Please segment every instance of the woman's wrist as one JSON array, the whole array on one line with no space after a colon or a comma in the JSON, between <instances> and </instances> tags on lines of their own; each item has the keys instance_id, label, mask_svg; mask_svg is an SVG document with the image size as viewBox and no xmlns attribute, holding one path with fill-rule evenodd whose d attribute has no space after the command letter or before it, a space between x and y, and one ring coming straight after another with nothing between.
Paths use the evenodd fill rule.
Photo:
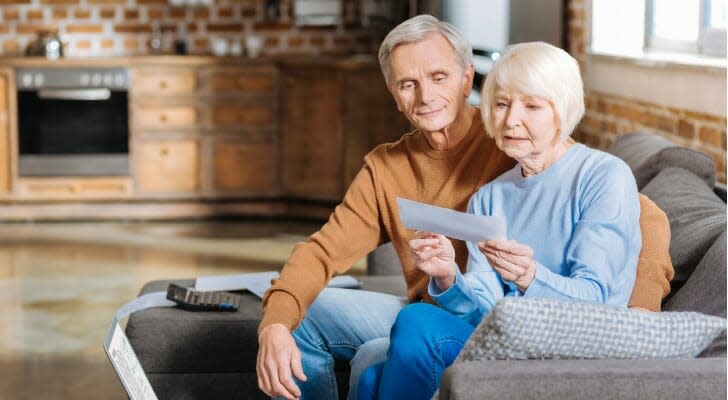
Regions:
<instances>
[{"instance_id":1,"label":"woman's wrist","mask_svg":"<svg viewBox=\"0 0 728 400\"><path fill-rule=\"evenodd\" d=\"M452 263L452 267L449 274L442 276L437 277L433 277L437 286L440 291L445 291L454 285L456 277L457 271L457 265L454 263Z\"/></svg>"}]
</instances>

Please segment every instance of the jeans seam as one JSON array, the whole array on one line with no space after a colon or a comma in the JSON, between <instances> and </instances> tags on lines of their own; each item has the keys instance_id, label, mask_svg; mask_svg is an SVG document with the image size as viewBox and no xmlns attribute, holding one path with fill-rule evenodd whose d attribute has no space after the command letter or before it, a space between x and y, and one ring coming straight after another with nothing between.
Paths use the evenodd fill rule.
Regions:
<instances>
[{"instance_id":1,"label":"jeans seam","mask_svg":"<svg viewBox=\"0 0 728 400\"><path fill-rule=\"evenodd\" d=\"M462 347L464 346L464 342L453 337L446 337L442 338L435 343L436 350L439 355L443 365L443 373L446 368L445 363L444 357L441 348L441 344L449 342L453 342L456 343ZM434 393L439 387L439 383L441 383L437 380L436 373L437 363L433 363L431 373L430 392Z\"/></svg>"}]
</instances>

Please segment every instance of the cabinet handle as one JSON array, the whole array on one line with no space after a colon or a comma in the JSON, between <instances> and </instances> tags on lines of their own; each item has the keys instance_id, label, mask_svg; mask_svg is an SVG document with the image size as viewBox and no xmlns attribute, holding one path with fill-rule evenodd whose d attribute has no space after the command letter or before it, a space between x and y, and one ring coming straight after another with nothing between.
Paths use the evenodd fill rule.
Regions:
<instances>
[{"instance_id":1,"label":"cabinet handle","mask_svg":"<svg viewBox=\"0 0 728 400\"><path fill-rule=\"evenodd\" d=\"M167 87L167 82L163 80L161 81L160 82L160 89L166 89Z\"/></svg>"},{"instance_id":2,"label":"cabinet handle","mask_svg":"<svg viewBox=\"0 0 728 400\"><path fill-rule=\"evenodd\" d=\"M168 148L162 148L160 151L160 155L163 156L167 156L169 152Z\"/></svg>"},{"instance_id":3,"label":"cabinet handle","mask_svg":"<svg viewBox=\"0 0 728 400\"><path fill-rule=\"evenodd\" d=\"M168 118L166 114L161 114L159 120L160 118L160 122L165 123L167 122Z\"/></svg>"}]
</instances>

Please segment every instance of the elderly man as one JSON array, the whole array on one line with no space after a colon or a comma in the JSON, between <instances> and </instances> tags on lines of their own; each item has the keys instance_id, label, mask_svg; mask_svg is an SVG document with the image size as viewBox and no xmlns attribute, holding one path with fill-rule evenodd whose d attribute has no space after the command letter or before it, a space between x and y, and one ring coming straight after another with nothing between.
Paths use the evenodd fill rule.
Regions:
<instances>
[{"instance_id":1,"label":"elderly man","mask_svg":"<svg viewBox=\"0 0 728 400\"><path fill-rule=\"evenodd\" d=\"M338 399L333 359L351 360L352 373L350 394L355 394L360 372L386 357L389 332L398 312L407 302L432 301L427 294L428 276L413 265L409 255L408 241L413 235L399 222L396 198L401 197L463 211L473 193L481 186L515 165L485 132L479 112L465 102L471 91L474 72L471 46L452 26L426 14L408 20L393 29L380 45L379 60L386 83L399 109L416 128L395 143L380 145L365 157L364 165L350 186L343 200L320 231L296 246L276 281L264 296L262 321L259 327L258 379L260 388L269 395L291 399ZM407 288L407 300L381 293L341 289L323 289L334 274L342 274L355 262L377 246L391 240L401 260ZM645 235L631 306L657 310L663 297L669 289L668 276L672 268L668 254L669 239ZM641 224L643 232L649 226L668 224L665 215L648 199L641 199ZM465 267L468 253L464 242L454 241L457 265Z\"/></svg>"}]
</instances>

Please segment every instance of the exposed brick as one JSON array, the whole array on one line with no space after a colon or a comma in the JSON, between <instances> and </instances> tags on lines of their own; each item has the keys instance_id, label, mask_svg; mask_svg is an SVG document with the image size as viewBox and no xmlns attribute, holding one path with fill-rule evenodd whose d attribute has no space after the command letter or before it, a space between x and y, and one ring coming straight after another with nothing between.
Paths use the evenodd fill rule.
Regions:
<instances>
[{"instance_id":1,"label":"exposed brick","mask_svg":"<svg viewBox=\"0 0 728 400\"><path fill-rule=\"evenodd\" d=\"M301 37L297 36L292 36L294 37L289 37L287 40L287 46L291 48L297 48L302 46L304 41Z\"/></svg>"},{"instance_id":2,"label":"exposed brick","mask_svg":"<svg viewBox=\"0 0 728 400\"><path fill-rule=\"evenodd\" d=\"M1 25L0 26L0 34L6 34L10 32L10 26L7 24L3 24Z\"/></svg>"},{"instance_id":3,"label":"exposed brick","mask_svg":"<svg viewBox=\"0 0 728 400\"><path fill-rule=\"evenodd\" d=\"M151 33L153 28L149 25L143 24L127 24L121 23L123 24L116 24L114 27L114 31L118 33Z\"/></svg>"},{"instance_id":4,"label":"exposed brick","mask_svg":"<svg viewBox=\"0 0 728 400\"><path fill-rule=\"evenodd\" d=\"M39 9L33 9L31 10L27 10L26 13L26 19L30 21L36 21L41 20L44 18L44 14L43 10Z\"/></svg>"},{"instance_id":5,"label":"exposed brick","mask_svg":"<svg viewBox=\"0 0 728 400\"><path fill-rule=\"evenodd\" d=\"M81 0L40 0L40 4L59 4L72 5L79 4Z\"/></svg>"},{"instance_id":6,"label":"exposed brick","mask_svg":"<svg viewBox=\"0 0 728 400\"><path fill-rule=\"evenodd\" d=\"M208 19L210 16L210 12L209 8L197 8L193 9L193 17L197 19Z\"/></svg>"},{"instance_id":7,"label":"exposed brick","mask_svg":"<svg viewBox=\"0 0 728 400\"><path fill-rule=\"evenodd\" d=\"M0 0L0 4L9 5L16 5L29 4L32 2L29 0Z\"/></svg>"},{"instance_id":8,"label":"exposed brick","mask_svg":"<svg viewBox=\"0 0 728 400\"><path fill-rule=\"evenodd\" d=\"M232 7L227 6L225 7L219 7L217 11L217 14L218 18L232 18L234 15L234 11Z\"/></svg>"},{"instance_id":9,"label":"exposed brick","mask_svg":"<svg viewBox=\"0 0 728 400\"><path fill-rule=\"evenodd\" d=\"M726 118L709 114L696 112L692 111L686 111L688 110L682 112L686 117L696 121L715 122L724 125L726 124Z\"/></svg>"},{"instance_id":10,"label":"exposed brick","mask_svg":"<svg viewBox=\"0 0 728 400\"><path fill-rule=\"evenodd\" d=\"M312 31L317 32L326 31L331 32L329 31L334 31L338 28L337 27L336 25L314 25L310 26L303 26L299 28L303 31Z\"/></svg>"},{"instance_id":11,"label":"exposed brick","mask_svg":"<svg viewBox=\"0 0 728 400\"><path fill-rule=\"evenodd\" d=\"M86 9L78 9L74 11L74 17L78 19L86 19L90 18L91 12L90 14L90 10Z\"/></svg>"},{"instance_id":12,"label":"exposed brick","mask_svg":"<svg viewBox=\"0 0 728 400\"><path fill-rule=\"evenodd\" d=\"M678 136L688 139L693 139L695 136L695 124L692 122L681 118L678 123Z\"/></svg>"},{"instance_id":13,"label":"exposed brick","mask_svg":"<svg viewBox=\"0 0 728 400\"><path fill-rule=\"evenodd\" d=\"M125 9L124 12L124 19L127 20L138 20L140 16L140 13L138 9Z\"/></svg>"},{"instance_id":14,"label":"exposed brick","mask_svg":"<svg viewBox=\"0 0 728 400\"><path fill-rule=\"evenodd\" d=\"M675 132L677 127L678 121L677 117L673 115L657 115L657 123L656 127L661 130L667 132Z\"/></svg>"},{"instance_id":15,"label":"exposed brick","mask_svg":"<svg viewBox=\"0 0 728 400\"><path fill-rule=\"evenodd\" d=\"M64 8L55 8L51 11L51 15L54 20L63 20L68 18L68 10Z\"/></svg>"},{"instance_id":16,"label":"exposed brick","mask_svg":"<svg viewBox=\"0 0 728 400\"><path fill-rule=\"evenodd\" d=\"M264 39L264 46L269 48L270 47L277 47L280 41L279 41L278 37L273 36L269 36Z\"/></svg>"},{"instance_id":17,"label":"exposed brick","mask_svg":"<svg viewBox=\"0 0 728 400\"><path fill-rule=\"evenodd\" d=\"M347 46L351 44L351 38L347 36L335 36L333 40L334 45L339 46Z\"/></svg>"},{"instance_id":18,"label":"exposed brick","mask_svg":"<svg viewBox=\"0 0 728 400\"><path fill-rule=\"evenodd\" d=\"M12 21L17 20L20 18L20 14L19 9L15 8L12 8L8 9L4 9L3 12L3 16L4 20L8 21Z\"/></svg>"},{"instance_id":19,"label":"exposed brick","mask_svg":"<svg viewBox=\"0 0 728 400\"><path fill-rule=\"evenodd\" d=\"M16 27L16 33L21 34L35 34L39 31L45 30L48 31L54 31L58 30L58 26L55 24L18 24Z\"/></svg>"},{"instance_id":20,"label":"exposed brick","mask_svg":"<svg viewBox=\"0 0 728 400\"><path fill-rule=\"evenodd\" d=\"M193 42L195 48L200 49L205 49L202 51L206 52L209 52L210 45L209 44L209 40L206 38L195 38Z\"/></svg>"},{"instance_id":21,"label":"exposed brick","mask_svg":"<svg viewBox=\"0 0 728 400\"><path fill-rule=\"evenodd\" d=\"M160 5L168 5L168 0L136 0L137 4L142 5L149 5L153 4Z\"/></svg>"},{"instance_id":22,"label":"exposed brick","mask_svg":"<svg viewBox=\"0 0 728 400\"><path fill-rule=\"evenodd\" d=\"M715 127L711 126L701 126L699 130L699 138L701 142L717 147L722 147L724 141L722 137L724 134L723 132Z\"/></svg>"},{"instance_id":23,"label":"exposed brick","mask_svg":"<svg viewBox=\"0 0 728 400\"><path fill-rule=\"evenodd\" d=\"M123 42L123 47L126 49L136 49L138 48L140 43L138 39L134 38L125 38Z\"/></svg>"},{"instance_id":24,"label":"exposed brick","mask_svg":"<svg viewBox=\"0 0 728 400\"><path fill-rule=\"evenodd\" d=\"M85 39L81 40L77 40L72 43L72 47L76 49L85 50L91 49L92 45L90 40L86 40Z\"/></svg>"},{"instance_id":25,"label":"exposed brick","mask_svg":"<svg viewBox=\"0 0 728 400\"><path fill-rule=\"evenodd\" d=\"M644 125L652 127L657 127L658 123L658 116L651 112L647 111L645 111L640 114L638 119L635 120Z\"/></svg>"},{"instance_id":26,"label":"exposed brick","mask_svg":"<svg viewBox=\"0 0 728 400\"><path fill-rule=\"evenodd\" d=\"M103 39L99 42L100 44L100 48L103 49L113 49L115 46L114 40L112 39Z\"/></svg>"},{"instance_id":27,"label":"exposed brick","mask_svg":"<svg viewBox=\"0 0 728 400\"><path fill-rule=\"evenodd\" d=\"M313 36L309 38L309 43L314 46L319 47L323 46L325 43L325 38L322 36Z\"/></svg>"},{"instance_id":28,"label":"exposed brick","mask_svg":"<svg viewBox=\"0 0 728 400\"><path fill-rule=\"evenodd\" d=\"M257 9L253 7L246 7L241 10L241 15L246 18L252 18L257 16Z\"/></svg>"},{"instance_id":29,"label":"exposed brick","mask_svg":"<svg viewBox=\"0 0 728 400\"><path fill-rule=\"evenodd\" d=\"M89 5L102 4L114 4L123 5L127 3L127 1L125 0L87 0L87 1Z\"/></svg>"},{"instance_id":30,"label":"exposed brick","mask_svg":"<svg viewBox=\"0 0 728 400\"><path fill-rule=\"evenodd\" d=\"M73 24L66 27L66 32L71 33L103 33L103 25L99 24Z\"/></svg>"},{"instance_id":31,"label":"exposed brick","mask_svg":"<svg viewBox=\"0 0 728 400\"><path fill-rule=\"evenodd\" d=\"M173 8L169 10L168 17L171 19L182 19L186 18L186 14L187 10L186 8Z\"/></svg>"},{"instance_id":32,"label":"exposed brick","mask_svg":"<svg viewBox=\"0 0 728 400\"><path fill-rule=\"evenodd\" d=\"M285 31L290 29L291 25L287 23L260 22L253 25L253 29L256 31L261 31L265 30L274 31Z\"/></svg>"},{"instance_id":33,"label":"exposed brick","mask_svg":"<svg viewBox=\"0 0 728 400\"><path fill-rule=\"evenodd\" d=\"M212 23L207 26L207 32L228 32L237 33L243 31L243 25L239 23Z\"/></svg>"},{"instance_id":34,"label":"exposed brick","mask_svg":"<svg viewBox=\"0 0 728 400\"><path fill-rule=\"evenodd\" d=\"M153 21L156 20L162 19L164 15L163 10L162 8L154 7L150 7L147 9L147 13L148 19Z\"/></svg>"},{"instance_id":35,"label":"exposed brick","mask_svg":"<svg viewBox=\"0 0 728 400\"><path fill-rule=\"evenodd\" d=\"M100 9L99 10L99 17L103 19L111 19L115 18L116 14L116 10L113 8L102 8Z\"/></svg>"},{"instance_id":36,"label":"exposed brick","mask_svg":"<svg viewBox=\"0 0 728 400\"><path fill-rule=\"evenodd\" d=\"M20 46L17 40L13 39L7 39L3 41L2 50L3 48L3 53L6 54L18 53L21 51Z\"/></svg>"}]
</instances>

